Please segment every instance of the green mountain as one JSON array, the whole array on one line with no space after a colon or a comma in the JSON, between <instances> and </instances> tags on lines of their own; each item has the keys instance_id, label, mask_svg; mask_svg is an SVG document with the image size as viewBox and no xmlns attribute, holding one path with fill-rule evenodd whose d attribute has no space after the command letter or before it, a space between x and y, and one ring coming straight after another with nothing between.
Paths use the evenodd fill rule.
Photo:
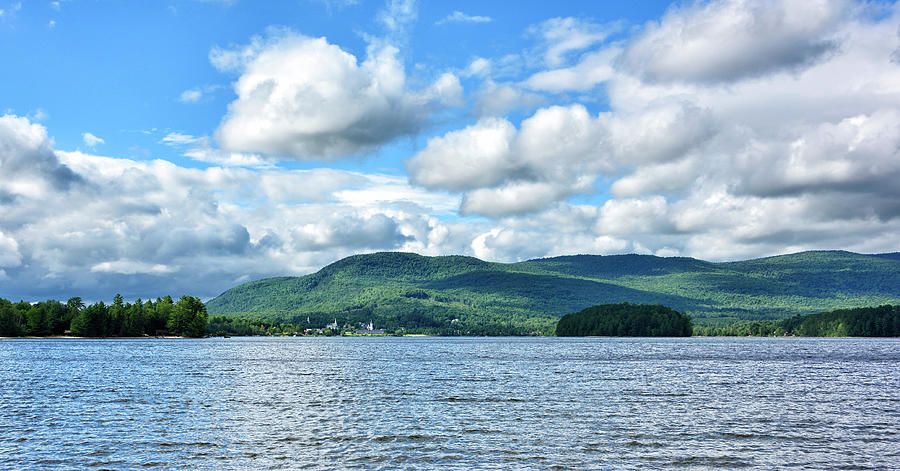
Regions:
<instances>
[{"instance_id":1,"label":"green mountain","mask_svg":"<svg viewBox=\"0 0 900 471\"><path fill-rule=\"evenodd\" d=\"M428 333L491 334L552 333L557 318L593 305L617 303L662 304L692 316L695 325L718 326L742 320L776 319L831 310L900 303L900 257L895 254L866 255L840 251L816 251L737 262L713 263L690 258L641 255L594 256L588 255L563 256L508 264L486 262L469 256L427 257L409 253L387 252L347 257L307 276L270 278L247 283L231 289L207 303L209 315L286 321L320 327L336 319L341 324L373 321L378 328Z\"/></svg>"}]
</instances>

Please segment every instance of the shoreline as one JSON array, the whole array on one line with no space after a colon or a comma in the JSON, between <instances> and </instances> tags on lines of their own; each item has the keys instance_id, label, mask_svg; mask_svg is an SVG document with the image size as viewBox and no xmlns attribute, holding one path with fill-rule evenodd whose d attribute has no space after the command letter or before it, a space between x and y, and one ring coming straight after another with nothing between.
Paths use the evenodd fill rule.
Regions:
<instances>
[{"instance_id":1,"label":"shoreline","mask_svg":"<svg viewBox=\"0 0 900 471\"><path fill-rule=\"evenodd\" d=\"M69 340L86 339L121 340L157 339L184 339L188 337L174 336L142 336L120 337L90 337L68 336L62 335L64 336L33 336L11 337L6 337L0 336L0 340L13 340L18 339L23 340L46 339L58 339Z\"/></svg>"},{"instance_id":2,"label":"shoreline","mask_svg":"<svg viewBox=\"0 0 900 471\"><path fill-rule=\"evenodd\" d=\"M703 336L703 335L683 337L643 337L621 336L567 336L563 337L551 336L447 336L420 334L408 334L403 336L381 335L352 335L330 336L284 336L276 335L268 336L258 335L234 336L224 337L220 336L198 337L193 339L251 338L292 338L296 337L303 338L327 338L331 337L338 338L390 337L425 338L559 338L574 339L572 338L593 339L652 339L675 338L685 339L694 338L726 339L749 338L794 339L864 339L868 338L881 339L900 339L900 337L858 337L848 336L842 337L820 336ZM113 337L46 336L5 337L0 336L0 341L7 340L39 340L43 339L50 340L166 340L191 339L191 337L169 336Z\"/></svg>"}]
</instances>

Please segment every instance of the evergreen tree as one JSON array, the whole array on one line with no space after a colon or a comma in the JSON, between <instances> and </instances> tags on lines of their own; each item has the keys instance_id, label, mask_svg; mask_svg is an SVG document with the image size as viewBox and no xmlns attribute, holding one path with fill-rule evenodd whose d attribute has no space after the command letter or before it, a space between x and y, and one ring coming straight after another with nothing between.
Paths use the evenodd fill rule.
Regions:
<instances>
[{"instance_id":1,"label":"evergreen tree","mask_svg":"<svg viewBox=\"0 0 900 471\"><path fill-rule=\"evenodd\" d=\"M201 337L205 334L208 317L206 308L199 298L188 296L182 296L171 312L168 325L170 331L175 334L190 337Z\"/></svg>"},{"instance_id":2,"label":"evergreen tree","mask_svg":"<svg viewBox=\"0 0 900 471\"><path fill-rule=\"evenodd\" d=\"M32 306L26 312L26 334L33 336L44 336L49 335L51 331L49 319L43 305L39 304Z\"/></svg>"},{"instance_id":3,"label":"evergreen tree","mask_svg":"<svg viewBox=\"0 0 900 471\"><path fill-rule=\"evenodd\" d=\"M88 337L106 337L109 330L109 323L108 308L102 301L96 304L93 304L79 311L78 315L73 320L71 326L72 333L77 336Z\"/></svg>"},{"instance_id":4,"label":"evergreen tree","mask_svg":"<svg viewBox=\"0 0 900 471\"><path fill-rule=\"evenodd\" d=\"M23 335L24 331L22 323L22 319L18 311L10 301L0 298L0 336L5 336L14 337Z\"/></svg>"}]
</instances>

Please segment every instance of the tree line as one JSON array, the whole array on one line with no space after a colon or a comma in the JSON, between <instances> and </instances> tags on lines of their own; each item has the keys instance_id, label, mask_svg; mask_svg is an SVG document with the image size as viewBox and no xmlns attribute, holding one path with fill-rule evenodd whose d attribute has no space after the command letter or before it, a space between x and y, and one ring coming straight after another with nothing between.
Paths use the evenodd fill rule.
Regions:
<instances>
[{"instance_id":1,"label":"tree line","mask_svg":"<svg viewBox=\"0 0 900 471\"><path fill-rule=\"evenodd\" d=\"M882 305L877 307L866 307L838 310L807 315L801 315L779 320L741 322L726 326L715 327L699 326L695 329L695 335L728 336L782 336L787 335L809 337L900 337L900 306Z\"/></svg>"},{"instance_id":2,"label":"tree line","mask_svg":"<svg viewBox=\"0 0 900 471\"><path fill-rule=\"evenodd\" d=\"M133 303L126 303L118 293L110 305L102 302L86 305L80 297L72 297L65 303L55 300L49 300L32 304L24 301L16 303L0 298L0 336L14 337L19 336L39 336L70 335L84 337L129 337L152 336L165 334L189 337L201 337L205 335L208 319L205 305L197 297L183 296L176 302L170 296L144 301L140 299Z\"/></svg>"},{"instance_id":3,"label":"tree line","mask_svg":"<svg viewBox=\"0 0 900 471\"><path fill-rule=\"evenodd\" d=\"M568 314L562 317L557 324L556 336L586 336L677 337L690 336L692 332L691 318L665 306L659 305L619 303L593 306L576 313Z\"/></svg>"}]
</instances>

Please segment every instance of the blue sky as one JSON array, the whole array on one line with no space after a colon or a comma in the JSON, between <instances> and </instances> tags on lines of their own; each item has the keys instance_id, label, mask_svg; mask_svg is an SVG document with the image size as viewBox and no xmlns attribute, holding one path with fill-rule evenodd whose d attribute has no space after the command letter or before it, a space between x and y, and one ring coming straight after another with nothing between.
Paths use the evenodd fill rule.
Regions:
<instances>
[{"instance_id":1,"label":"blue sky","mask_svg":"<svg viewBox=\"0 0 900 471\"><path fill-rule=\"evenodd\" d=\"M900 8L893 2L812 1L580 2L474 2L358 1L224 2L0 1L0 283L0 296L9 298L145 296L192 294L208 298L240 282L267 276L308 273L349 254L400 249L429 255L465 254L499 262L574 253L638 253L729 260L816 249L886 252L900 250L900 196L895 182L900 175Z\"/></svg>"},{"instance_id":2,"label":"blue sky","mask_svg":"<svg viewBox=\"0 0 900 471\"><path fill-rule=\"evenodd\" d=\"M105 153L137 158L162 157L187 165L199 165L160 144L158 136L134 135L154 130L156 134L175 131L196 135L208 134L217 127L234 95L228 92L234 76L217 71L208 60L211 48L243 43L273 27L285 27L311 37L323 37L359 58L365 56L366 36L383 34L385 29L375 18L386 6L380 2L341 3L297 0L292 2L185 1L181 2L6 2L0 31L7 68L23 72L2 77L2 102L7 110L19 115L45 114L41 122L51 127L58 147L67 149L84 148L82 133L103 136ZM586 17L599 23L620 22L638 25L663 13L668 5L664 2L647 2L627 9L613 4L600 9L590 2L573 2L555 5L544 2L523 2L512 12L501 3L461 2L451 4L435 3L417 5L417 20L406 31L409 38L401 54L405 62L422 70L409 70L411 80L429 81L436 71L467 68L472 58L517 54L538 44L527 32L529 27L556 16ZM440 22L457 11L472 11L474 16L490 17L490 22ZM186 103L179 99L185 91L211 89L198 102ZM463 113L455 113L454 123L467 121Z\"/></svg>"}]
</instances>

